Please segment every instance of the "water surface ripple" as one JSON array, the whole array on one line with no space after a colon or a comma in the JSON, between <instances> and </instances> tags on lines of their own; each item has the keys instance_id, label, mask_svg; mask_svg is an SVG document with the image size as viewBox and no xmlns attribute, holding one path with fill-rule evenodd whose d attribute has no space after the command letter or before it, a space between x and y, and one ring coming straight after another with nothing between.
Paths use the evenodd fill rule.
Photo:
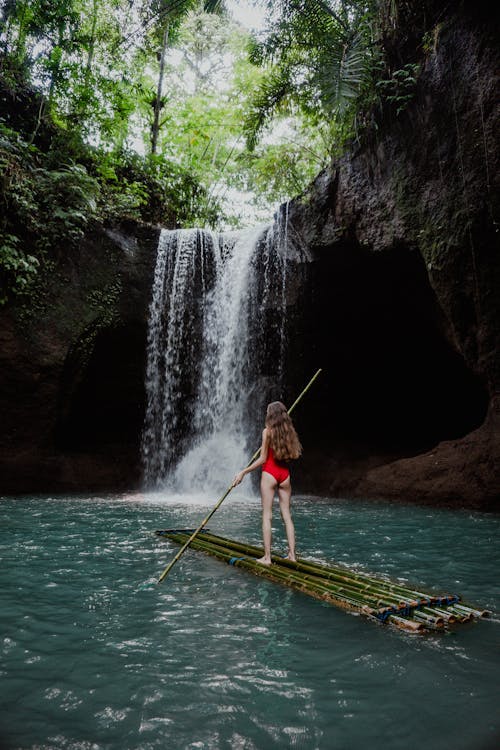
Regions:
<instances>
[{"instance_id":1,"label":"water surface ripple","mask_svg":"<svg viewBox=\"0 0 500 750\"><path fill-rule=\"evenodd\" d=\"M141 750L152 748L216 750L272 750L276 748L355 750L371 742L390 750L405 748L484 750L500 746L498 712L499 616L440 635L412 636L346 613L192 551L187 552L160 587L155 580L177 547L156 539L153 529L197 524L214 499L171 497L159 493L147 496L1 498L0 581L2 624L0 673L1 747L45 750L61 748ZM324 561L336 561L428 588L454 592L481 606L497 610L499 516L301 497L295 500L295 515L300 554ZM213 532L259 543L259 506L257 498L234 494L211 521ZM286 550L279 518L275 518L275 550Z\"/></svg>"}]
</instances>

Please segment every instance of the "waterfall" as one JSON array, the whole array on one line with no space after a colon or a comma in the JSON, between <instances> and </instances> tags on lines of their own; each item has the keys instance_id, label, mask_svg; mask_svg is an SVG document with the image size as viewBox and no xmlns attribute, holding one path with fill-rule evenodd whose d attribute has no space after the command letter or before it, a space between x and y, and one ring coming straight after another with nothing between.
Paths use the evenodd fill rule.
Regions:
<instances>
[{"instance_id":1,"label":"waterfall","mask_svg":"<svg viewBox=\"0 0 500 750\"><path fill-rule=\"evenodd\" d=\"M269 393L280 396L286 345L286 218L270 226L261 226L251 230L218 235L204 230L162 230L159 241L148 329L146 385L147 405L142 445L145 484L181 492L210 490L217 491L225 486L233 474L246 463L256 446L249 446L248 440L263 423L263 410Z\"/></svg>"}]
</instances>

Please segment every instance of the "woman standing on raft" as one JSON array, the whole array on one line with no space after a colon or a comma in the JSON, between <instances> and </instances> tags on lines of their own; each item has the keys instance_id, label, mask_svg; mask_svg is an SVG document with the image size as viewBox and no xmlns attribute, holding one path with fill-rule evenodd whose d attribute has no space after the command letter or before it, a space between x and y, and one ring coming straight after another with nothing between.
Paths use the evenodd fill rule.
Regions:
<instances>
[{"instance_id":1,"label":"woman standing on raft","mask_svg":"<svg viewBox=\"0 0 500 750\"><path fill-rule=\"evenodd\" d=\"M277 488L281 515L285 526L288 544L288 559L295 562L295 532L290 510L291 489L290 472L286 462L299 457L302 451L302 447L290 417L283 403L276 401L269 404L267 408L265 427L262 434L262 444L260 450L260 457L249 466L236 474L232 486L238 485L246 474L262 465L262 472L260 488L262 504L262 527L264 550L264 556L256 561L267 565L271 565L271 533L272 505L275 493Z\"/></svg>"}]
</instances>

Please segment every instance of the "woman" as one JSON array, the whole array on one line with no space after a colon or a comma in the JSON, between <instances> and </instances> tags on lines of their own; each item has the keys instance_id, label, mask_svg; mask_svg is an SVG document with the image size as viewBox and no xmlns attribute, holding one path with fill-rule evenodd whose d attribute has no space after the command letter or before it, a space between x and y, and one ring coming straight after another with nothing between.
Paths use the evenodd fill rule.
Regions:
<instances>
[{"instance_id":1,"label":"woman","mask_svg":"<svg viewBox=\"0 0 500 750\"><path fill-rule=\"evenodd\" d=\"M295 532L290 510L291 486L289 469L286 462L292 459L296 459L301 455L302 447L290 417L283 403L277 401L269 404L267 408L265 427L262 434L262 443L260 451L260 457L249 466L236 474L232 486L238 485L246 474L262 465L262 472L260 488L262 504L262 527L264 550L264 556L256 561L266 565L271 565L271 535L272 505L276 488L278 493L281 515L285 526L288 543L288 559L295 562Z\"/></svg>"}]
</instances>

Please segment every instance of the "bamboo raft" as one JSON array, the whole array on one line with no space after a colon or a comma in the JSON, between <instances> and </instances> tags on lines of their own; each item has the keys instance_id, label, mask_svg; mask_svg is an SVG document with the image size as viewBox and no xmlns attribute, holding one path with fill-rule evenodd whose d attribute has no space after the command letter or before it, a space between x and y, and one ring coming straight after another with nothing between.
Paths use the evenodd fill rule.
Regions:
<instances>
[{"instance_id":1,"label":"bamboo raft","mask_svg":"<svg viewBox=\"0 0 500 750\"><path fill-rule=\"evenodd\" d=\"M258 563L256 559L263 556L263 549L212 534L206 530L197 535L190 544L192 548L209 554L227 563L268 579L291 587L313 597L364 616L371 620L384 624L390 624L407 631L418 633L443 630L452 625L486 617L492 614L487 610L481 610L463 602L459 595L451 594L434 595L420 592L382 578L376 578L368 574L353 571L346 567L322 565L310 560L299 559L295 562L273 555L271 567ZM184 545L193 532L189 529L169 529L155 531L161 538Z\"/></svg>"}]
</instances>

